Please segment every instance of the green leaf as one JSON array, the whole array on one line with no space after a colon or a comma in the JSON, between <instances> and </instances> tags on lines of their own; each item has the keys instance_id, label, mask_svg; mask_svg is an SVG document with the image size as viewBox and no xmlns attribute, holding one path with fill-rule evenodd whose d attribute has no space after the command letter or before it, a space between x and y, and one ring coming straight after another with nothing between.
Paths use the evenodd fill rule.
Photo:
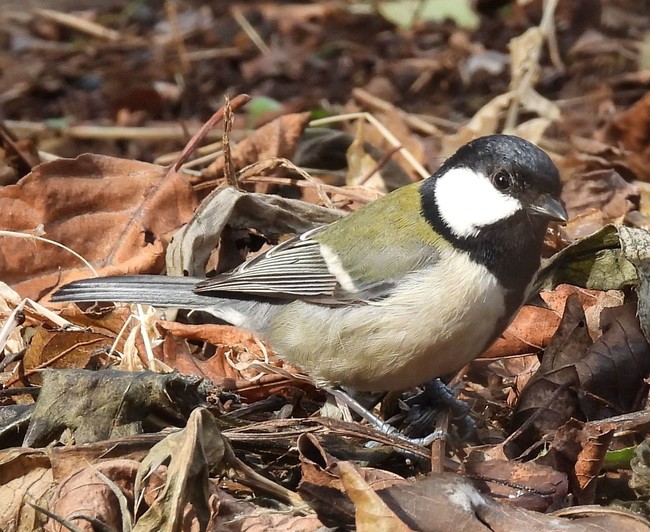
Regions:
<instances>
[{"instance_id":1,"label":"green leaf","mask_svg":"<svg viewBox=\"0 0 650 532\"><path fill-rule=\"evenodd\" d=\"M548 261L544 265L537 275L536 285L541 290L551 290L560 284L570 284L590 289L603 290L621 289L625 287L638 284L638 277L635 267L625 256L621 249L618 233L618 228L611 224L591 235L572 244L555 255Z\"/></svg>"},{"instance_id":2,"label":"green leaf","mask_svg":"<svg viewBox=\"0 0 650 532\"><path fill-rule=\"evenodd\" d=\"M610 450L606 452L602 469L608 470L623 469L629 469L631 460L635 455L636 446L617 450Z\"/></svg>"},{"instance_id":3,"label":"green leaf","mask_svg":"<svg viewBox=\"0 0 650 532\"><path fill-rule=\"evenodd\" d=\"M637 312L641 328L646 338L650 341L650 232L643 229L608 225L595 233L574 243L561 251L548 260L538 272L534 286L536 290L551 290L560 284L570 284L589 289L604 290L621 289L634 285L638 297Z\"/></svg>"},{"instance_id":4,"label":"green leaf","mask_svg":"<svg viewBox=\"0 0 650 532\"><path fill-rule=\"evenodd\" d=\"M439 22L450 18L460 27L468 29L475 29L479 23L479 17L473 9L470 0L399 0L381 2L377 5L379 13L387 20L402 28L410 28L416 22Z\"/></svg>"},{"instance_id":5,"label":"green leaf","mask_svg":"<svg viewBox=\"0 0 650 532\"><path fill-rule=\"evenodd\" d=\"M268 113L276 112L282 109L282 104L278 101L269 97L262 96L258 96L252 98L246 106L245 108L248 113L251 124L255 124L260 117Z\"/></svg>"}]
</instances>

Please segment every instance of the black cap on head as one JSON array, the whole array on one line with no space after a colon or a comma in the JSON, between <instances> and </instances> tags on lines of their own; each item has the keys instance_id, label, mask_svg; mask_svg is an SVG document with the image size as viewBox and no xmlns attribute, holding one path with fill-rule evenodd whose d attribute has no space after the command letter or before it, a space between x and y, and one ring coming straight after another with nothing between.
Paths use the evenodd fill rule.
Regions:
<instances>
[{"instance_id":1,"label":"black cap on head","mask_svg":"<svg viewBox=\"0 0 650 532\"><path fill-rule=\"evenodd\" d=\"M539 193L547 193L559 198L562 186L558 170L548 155L533 143L516 136L498 134L478 138L464 145L442 165L437 174L443 173L447 169L460 166L468 167L489 177L500 169L504 169L515 177L513 195L517 196L518 191L524 191L532 187Z\"/></svg>"},{"instance_id":2,"label":"black cap on head","mask_svg":"<svg viewBox=\"0 0 650 532\"><path fill-rule=\"evenodd\" d=\"M513 293L521 293L538 266L545 233L550 220L564 219L566 215L560 200L562 186L558 170L546 153L529 141L511 135L491 135L476 139L463 146L443 164L437 172L420 187L423 214L435 231L453 244L455 248L465 251L477 262L487 267L505 287L514 289Z\"/></svg>"}]
</instances>

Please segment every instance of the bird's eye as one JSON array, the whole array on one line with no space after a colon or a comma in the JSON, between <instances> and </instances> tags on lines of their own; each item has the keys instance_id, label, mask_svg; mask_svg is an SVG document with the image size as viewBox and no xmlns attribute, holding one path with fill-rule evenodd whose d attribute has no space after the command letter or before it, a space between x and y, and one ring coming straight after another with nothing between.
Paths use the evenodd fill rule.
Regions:
<instances>
[{"instance_id":1,"label":"bird's eye","mask_svg":"<svg viewBox=\"0 0 650 532\"><path fill-rule=\"evenodd\" d=\"M503 191L507 190L510 186L510 177L508 173L504 170L498 170L493 177L493 182L495 187L499 190Z\"/></svg>"}]
</instances>

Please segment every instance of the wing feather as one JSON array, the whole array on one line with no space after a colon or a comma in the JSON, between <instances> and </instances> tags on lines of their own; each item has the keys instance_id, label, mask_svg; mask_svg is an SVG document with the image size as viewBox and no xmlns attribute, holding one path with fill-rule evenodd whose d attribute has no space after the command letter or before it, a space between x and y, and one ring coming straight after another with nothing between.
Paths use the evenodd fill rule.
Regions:
<instances>
[{"instance_id":1,"label":"wing feather","mask_svg":"<svg viewBox=\"0 0 650 532\"><path fill-rule=\"evenodd\" d=\"M232 292L282 298L332 298L340 286L335 274L331 272L321 253L321 245L311 237L323 228L317 228L295 238L286 241L272 248L267 252L244 263L232 272L203 281L194 288L196 293L213 292Z\"/></svg>"},{"instance_id":2,"label":"wing feather","mask_svg":"<svg viewBox=\"0 0 650 532\"><path fill-rule=\"evenodd\" d=\"M350 251L363 256L368 271L359 272L345 268L337 254L324 243L321 232L333 225L320 227L277 245L266 252L244 263L232 272L207 279L197 284L194 290L198 295L210 292L249 295L279 299L301 299L328 305L349 304L353 302L362 303L379 300L392 293L399 279L418 269L433 266L438 259L438 252L429 246L393 246L386 243L375 255L369 255L363 239L364 235L355 233L361 242Z\"/></svg>"}]
</instances>

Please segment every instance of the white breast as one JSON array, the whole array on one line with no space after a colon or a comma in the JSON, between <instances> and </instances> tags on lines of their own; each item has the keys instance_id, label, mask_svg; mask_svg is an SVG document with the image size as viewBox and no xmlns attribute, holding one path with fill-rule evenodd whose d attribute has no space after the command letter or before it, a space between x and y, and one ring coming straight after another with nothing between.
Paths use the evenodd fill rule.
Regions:
<instances>
[{"instance_id":1,"label":"white breast","mask_svg":"<svg viewBox=\"0 0 650 532\"><path fill-rule=\"evenodd\" d=\"M345 309L321 307L299 302L290 305L282 321L292 326L284 328L283 334L269 340L281 356L301 368L322 384L341 384L360 390L403 390L458 369L480 354L494 336L497 322L505 313L504 293L497 280L486 268L475 263L463 252L451 251L443 256L435 268L412 273L393 295L377 304Z\"/></svg>"}]
</instances>

